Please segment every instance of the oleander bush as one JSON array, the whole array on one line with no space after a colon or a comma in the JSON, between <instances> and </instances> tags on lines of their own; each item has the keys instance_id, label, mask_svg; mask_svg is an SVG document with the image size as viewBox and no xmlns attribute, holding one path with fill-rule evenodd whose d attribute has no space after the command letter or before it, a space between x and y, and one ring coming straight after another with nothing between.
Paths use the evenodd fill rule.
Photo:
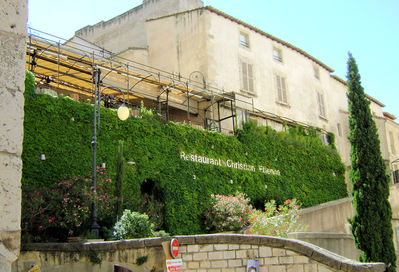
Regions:
<instances>
[{"instance_id":1,"label":"oleander bush","mask_svg":"<svg viewBox=\"0 0 399 272\"><path fill-rule=\"evenodd\" d=\"M244 193L236 192L235 195L227 195L229 196L211 194L211 198L210 200L211 206L209 210L205 213L206 218L205 223L207 230L212 231L220 232L227 231L237 231L241 230L248 224L249 216L254 210L250 203L249 205L250 200Z\"/></svg>"},{"instance_id":2,"label":"oleander bush","mask_svg":"<svg viewBox=\"0 0 399 272\"><path fill-rule=\"evenodd\" d=\"M23 242L42 242L55 241L62 242L71 236L87 236L91 220L91 209L93 201L96 201L98 210L98 220L101 225L106 227L113 223L116 216L115 207L116 199L110 190L112 186L112 180L107 177L106 170L99 167L96 169L97 175L97 188L95 196L93 193L93 184L91 179L91 175L84 177L76 177L68 178L50 185L40 186L24 184L22 188L22 234Z\"/></svg>"}]
</instances>

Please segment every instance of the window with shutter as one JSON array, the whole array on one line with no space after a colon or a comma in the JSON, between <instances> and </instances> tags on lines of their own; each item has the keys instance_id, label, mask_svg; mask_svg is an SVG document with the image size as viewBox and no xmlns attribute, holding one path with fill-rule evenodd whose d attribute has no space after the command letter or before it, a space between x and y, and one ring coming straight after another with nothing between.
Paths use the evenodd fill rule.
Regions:
<instances>
[{"instance_id":1,"label":"window with shutter","mask_svg":"<svg viewBox=\"0 0 399 272\"><path fill-rule=\"evenodd\" d=\"M288 102L287 95L286 80L285 78L278 75L276 75L276 79L277 95L277 101L281 103L287 104Z\"/></svg>"},{"instance_id":2,"label":"window with shutter","mask_svg":"<svg viewBox=\"0 0 399 272\"><path fill-rule=\"evenodd\" d=\"M241 90L250 93L254 93L254 83L253 68L252 64L246 63L248 62L241 61Z\"/></svg>"},{"instance_id":3,"label":"window with shutter","mask_svg":"<svg viewBox=\"0 0 399 272\"><path fill-rule=\"evenodd\" d=\"M325 118L326 118L326 114L324 100L324 96L321 92L317 92L317 96L319 111L319 116Z\"/></svg>"},{"instance_id":4,"label":"window with shutter","mask_svg":"<svg viewBox=\"0 0 399 272\"><path fill-rule=\"evenodd\" d=\"M390 143L391 153L395 155L396 155L396 152L394 138L393 133L391 130L389 133Z\"/></svg>"},{"instance_id":5,"label":"window with shutter","mask_svg":"<svg viewBox=\"0 0 399 272\"><path fill-rule=\"evenodd\" d=\"M393 170L393 182L394 184L399 183L399 170L395 170L394 172Z\"/></svg>"}]
</instances>

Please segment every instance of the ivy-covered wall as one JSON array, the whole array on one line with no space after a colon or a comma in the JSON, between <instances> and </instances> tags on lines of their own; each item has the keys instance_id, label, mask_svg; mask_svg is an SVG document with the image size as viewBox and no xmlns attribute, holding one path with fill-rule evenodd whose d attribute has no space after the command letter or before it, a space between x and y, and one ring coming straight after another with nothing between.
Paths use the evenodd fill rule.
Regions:
<instances>
[{"instance_id":1,"label":"ivy-covered wall","mask_svg":"<svg viewBox=\"0 0 399 272\"><path fill-rule=\"evenodd\" d=\"M118 152L118 140L124 140L124 154L126 161L134 161L135 165L127 165L124 184L124 207L134 210L140 205L142 190L145 186L158 192L158 199L164 203L165 229L173 234L191 234L204 232L203 217L211 194L233 194L238 190L247 194L258 208L262 208L264 200L274 199L279 203L289 198L296 198L306 207L347 196L344 174L345 169L337 152L330 147L323 145L314 132L302 130L278 133L269 128L248 124L234 136L227 136L212 132L199 130L192 127L171 122L164 124L150 118L130 118L126 121L119 121L115 112L102 107L100 129L98 135L97 166L104 162L112 178L114 179ZM92 150L93 106L76 102L67 98L59 98L27 92L25 106L24 140L23 153L23 183L44 186L63 180L67 176L87 176L92 168ZM232 163L242 163L236 169L223 165ZM40 154L45 154L46 160L40 160Z\"/></svg>"}]
</instances>

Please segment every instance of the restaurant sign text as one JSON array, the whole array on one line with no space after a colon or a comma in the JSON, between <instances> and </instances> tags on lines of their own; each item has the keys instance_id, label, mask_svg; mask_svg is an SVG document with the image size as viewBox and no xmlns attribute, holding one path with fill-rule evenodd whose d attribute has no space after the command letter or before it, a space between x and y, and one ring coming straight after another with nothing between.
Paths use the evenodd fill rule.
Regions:
<instances>
[{"instance_id":1,"label":"restaurant sign text","mask_svg":"<svg viewBox=\"0 0 399 272\"><path fill-rule=\"evenodd\" d=\"M212 165L222 167L226 167L235 169L240 170L254 172L261 172L265 174L276 175L280 175L280 171L278 170L268 168L265 166L260 165L256 166L245 163L239 162L235 162L229 159L228 160L224 160L215 158L210 158L205 156L201 156L196 154L186 154L185 152L181 152L180 154L180 158L185 161L189 161L197 163Z\"/></svg>"}]
</instances>

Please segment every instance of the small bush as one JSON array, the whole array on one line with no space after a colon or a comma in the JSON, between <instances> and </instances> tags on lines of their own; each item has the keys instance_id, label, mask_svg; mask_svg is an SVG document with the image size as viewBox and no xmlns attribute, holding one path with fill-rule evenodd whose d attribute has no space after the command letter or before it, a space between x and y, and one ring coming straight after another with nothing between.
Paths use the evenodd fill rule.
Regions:
<instances>
[{"instance_id":1,"label":"small bush","mask_svg":"<svg viewBox=\"0 0 399 272\"><path fill-rule=\"evenodd\" d=\"M120 220L115 224L114 229L114 237L117 239L127 239L136 238L153 237L154 235L153 228L153 224L150 223L148 215L130 211L130 210L125 209Z\"/></svg>"},{"instance_id":2,"label":"small bush","mask_svg":"<svg viewBox=\"0 0 399 272\"><path fill-rule=\"evenodd\" d=\"M155 231L154 233L154 237L168 237L171 235L163 230L158 230L160 231Z\"/></svg>"},{"instance_id":3,"label":"small bush","mask_svg":"<svg viewBox=\"0 0 399 272\"><path fill-rule=\"evenodd\" d=\"M206 218L205 223L207 230L222 231L235 231L243 229L247 223L249 218L249 215L253 210L252 206L249 204L250 200L245 194L238 192L234 196L232 195L227 196L221 195L211 195L211 202L212 206L205 214Z\"/></svg>"},{"instance_id":4,"label":"small bush","mask_svg":"<svg viewBox=\"0 0 399 272\"><path fill-rule=\"evenodd\" d=\"M296 199L291 200L287 199L282 206L281 204L277 209L275 200L272 200L265 203L265 210L264 212L257 210L250 215L250 223L249 234L264 235L272 236L287 237L289 232L303 231L306 227L298 224L299 212L300 207Z\"/></svg>"}]
</instances>

